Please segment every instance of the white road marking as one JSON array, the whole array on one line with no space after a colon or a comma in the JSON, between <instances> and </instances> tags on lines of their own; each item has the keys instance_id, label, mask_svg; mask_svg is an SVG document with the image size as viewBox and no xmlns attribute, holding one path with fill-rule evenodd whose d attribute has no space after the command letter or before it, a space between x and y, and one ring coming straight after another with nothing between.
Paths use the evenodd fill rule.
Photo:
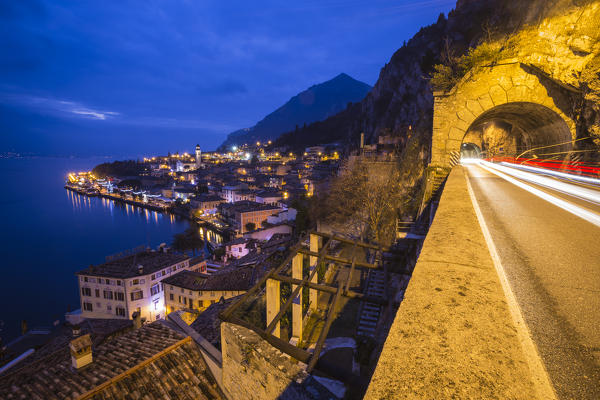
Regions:
<instances>
[{"instance_id":1,"label":"white road marking","mask_svg":"<svg viewBox=\"0 0 600 400\"><path fill-rule=\"evenodd\" d=\"M465 169L465 177L469 194L483 234L505 295L510 313L516 328L518 338L522 346L531 371L536 389L540 399L558 399L548 375L547 371L542 361L522 314L521 309L511 288L496 248L472 188L466 167Z\"/></svg>"},{"instance_id":2,"label":"white road marking","mask_svg":"<svg viewBox=\"0 0 600 400\"><path fill-rule=\"evenodd\" d=\"M477 165L489 172L496 175L521 188L579 217L599 227L600 227L600 215L594 213L581 207L545 192L513 178L507 174L509 171L502 170L503 172L497 169L504 168L509 168L493 165L489 166L487 162L483 161L477 164ZM523 177L523 178L533 182L532 177ZM517 173L521 171L513 171Z\"/></svg>"}]
</instances>

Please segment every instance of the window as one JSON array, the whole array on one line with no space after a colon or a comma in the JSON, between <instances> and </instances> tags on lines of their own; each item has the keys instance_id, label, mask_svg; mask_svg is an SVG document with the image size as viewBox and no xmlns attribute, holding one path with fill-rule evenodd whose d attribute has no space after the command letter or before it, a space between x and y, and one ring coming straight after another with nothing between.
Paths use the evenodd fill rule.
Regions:
<instances>
[{"instance_id":1,"label":"window","mask_svg":"<svg viewBox=\"0 0 600 400\"><path fill-rule=\"evenodd\" d=\"M99 289L95 289L95 295L98 299L100 296L100 291Z\"/></svg>"},{"instance_id":2,"label":"window","mask_svg":"<svg viewBox=\"0 0 600 400\"><path fill-rule=\"evenodd\" d=\"M145 279L140 279L140 284L144 284L145 283Z\"/></svg>"},{"instance_id":3,"label":"window","mask_svg":"<svg viewBox=\"0 0 600 400\"><path fill-rule=\"evenodd\" d=\"M98 278L98 282L99 284L103 284L103 279L102 278Z\"/></svg>"},{"instance_id":4,"label":"window","mask_svg":"<svg viewBox=\"0 0 600 400\"><path fill-rule=\"evenodd\" d=\"M122 307L116 307L116 315L119 316L123 316L124 318L125 314L125 309Z\"/></svg>"},{"instance_id":5,"label":"window","mask_svg":"<svg viewBox=\"0 0 600 400\"><path fill-rule=\"evenodd\" d=\"M107 285L111 285L111 283L110 279L106 279L106 283Z\"/></svg>"},{"instance_id":6,"label":"window","mask_svg":"<svg viewBox=\"0 0 600 400\"><path fill-rule=\"evenodd\" d=\"M160 291L160 284L154 284L150 289L151 296L153 296L159 293Z\"/></svg>"},{"instance_id":7,"label":"window","mask_svg":"<svg viewBox=\"0 0 600 400\"><path fill-rule=\"evenodd\" d=\"M141 291L132 292L131 295L131 299L132 301L142 299L143 297L143 291L139 290Z\"/></svg>"},{"instance_id":8,"label":"window","mask_svg":"<svg viewBox=\"0 0 600 400\"><path fill-rule=\"evenodd\" d=\"M91 278L89 279L91 283L96 283L96 278Z\"/></svg>"},{"instance_id":9,"label":"window","mask_svg":"<svg viewBox=\"0 0 600 400\"><path fill-rule=\"evenodd\" d=\"M183 297L183 304L186 305L187 305L187 298L185 297Z\"/></svg>"},{"instance_id":10,"label":"window","mask_svg":"<svg viewBox=\"0 0 600 400\"><path fill-rule=\"evenodd\" d=\"M121 280L117 280L116 282L117 286L121 286Z\"/></svg>"},{"instance_id":11,"label":"window","mask_svg":"<svg viewBox=\"0 0 600 400\"><path fill-rule=\"evenodd\" d=\"M89 311L91 312L93 311L93 307L92 303L83 302L83 307L85 311Z\"/></svg>"},{"instance_id":12,"label":"window","mask_svg":"<svg viewBox=\"0 0 600 400\"><path fill-rule=\"evenodd\" d=\"M174 299L174 295L171 293L170 292L169 298L172 302Z\"/></svg>"},{"instance_id":13,"label":"window","mask_svg":"<svg viewBox=\"0 0 600 400\"><path fill-rule=\"evenodd\" d=\"M82 287L81 289L83 297L84 296L91 296L91 288L86 287Z\"/></svg>"},{"instance_id":14,"label":"window","mask_svg":"<svg viewBox=\"0 0 600 400\"><path fill-rule=\"evenodd\" d=\"M139 279L134 279L131 283L130 287L132 285L138 285L139 283Z\"/></svg>"},{"instance_id":15,"label":"window","mask_svg":"<svg viewBox=\"0 0 600 400\"><path fill-rule=\"evenodd\" d=\"M155 280L156 278L155 274L152 274L151 276L151 280Z\"/></svg>"},{"instance_id":16,"label":"window","mask_svg":"<svg viewBox=\"0 0 600 400\"><path fill-rule=\"evenodd\" d=\"M83 277L84 282L88 282L88 277Z\"/></svg>"},{"instance_id":17,"label":"window","mask_svg":"<svg viewBox=\"0 0 600 400\"><path fill-rule=\"evenodd\" d=\"M124 293L122 292L115 292L115 296L116 300L120 301L124 301Z\"/></svg>"},{"instance_id":18,"label":"window","mask_svg":"<svg viewBox=\"0 0 600 400\"><path fill-rule=\"evenodd\" d=\"M112 310L112 306L109 304L107 304L107 310L110 311Z\"/></svg>"},{"instance_id":19,"label":"window","mask_svg":"<svg viewBox=\"0 0 600 400\"><path fill-rule=\"evenodd\" d=\"M112 300L113 298L113 292L109 290L104 290L103 293L105 299Z\"/></svg>"}]
</instances>

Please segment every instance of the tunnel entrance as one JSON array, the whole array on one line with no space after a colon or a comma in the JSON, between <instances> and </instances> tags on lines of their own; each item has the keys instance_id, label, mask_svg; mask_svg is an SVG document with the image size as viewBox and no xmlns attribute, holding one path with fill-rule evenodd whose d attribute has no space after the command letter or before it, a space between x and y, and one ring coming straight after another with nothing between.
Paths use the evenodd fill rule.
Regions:
<instances>
[{"instance_id":1,"label":"tunnel entrance","mask_svg":"<svg viewBox=\"0 0 600 400\"><path fill-rule=\"evenodd\" d=\"M573 148L572 135L568 125L562 117L552 110L542 105L528 102L516 102L499 105L484 112L475 119L465 133L461 145L461 158L474 155L477 147L479 151L478 158L507 157L519 157L553 159L568 159Z\"/></svg>"},{"instance_id":2,"label":"tunnel entrance","mask_svg":"<svg viewBox=\"0 0 600 400\"><path fill-rule=\"evenodd\" d=\"M461 147L460 152L461 159L476 159L483 158L483 155L484 156L482 152L481 147L474 143L462 143Z\"/></svg>"}]
</instances>

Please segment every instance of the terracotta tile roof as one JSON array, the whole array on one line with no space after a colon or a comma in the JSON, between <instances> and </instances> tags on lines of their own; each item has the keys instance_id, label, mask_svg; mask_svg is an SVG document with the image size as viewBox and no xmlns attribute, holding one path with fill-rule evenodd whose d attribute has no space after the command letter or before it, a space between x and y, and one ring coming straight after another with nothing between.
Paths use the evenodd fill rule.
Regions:
<instances>
[{"instance_id":1,"label":"terracotta tile roof","mask_svg":"<svg viewBox=\"0 0 600 400\"><path fill-rule=\"evenodd\" d=\"M247 290L254 285L254 267L243 267L235 269L229 269L209 275L197 272L185 270L162 280L162 283L175 286L181 288L197 291L240 291Z\"/></svg>"},{"instance_id":2,"label":"terracotta tile roof","mask_svg":"<svg viewBox=\"0 0 600 400\"><path fill-rule=\"evenodd\" d=\"M4 375L0 380L0 398L7 400L16 399L74 399L78 398L103 399L151 399L158 398L181 399L221 399L220 395L195 343L161 322L161 320L93 346L93 363L78 370L72 369L70 353L66 345L63 351L55 352L10 374Z\"/></svg>"},{"instance_id":3,"label":"terracotta tile roof","mask_svg":"<svg viewBox=\"0 0 600 400\"><path fill-rule=\"evenodd\" d=\"M222 322L218 315L233 303L239 299L242 295L226 299L222 299L218 302L210 305L206 310L204 310L190 326L192 328L219 350L221 350L221 333L220 326Z\"/></svg>"},{"instance_id":4,"label":"terracotta tile roof","mask_svg":"<svg viewBox=\"0 0 600 400\"><path fill-rule=\"evenodd\" d=\"M122 334L132 329L133 325L133 321L126 319L86 319L80 325L80 335L90 334L92 339L93 345L97 345L103 341L120 334ZM39 348L35 347L35 352L14 367L6 371L3 375L11 374L27 365L47 356L57 351L63 350L69 346L69 342L73 339L72 327L67 325L62 325L50 334L47 341ZM20 354L10 354L10 356L16 357ZM0 380L2 379L2 375L0 375Z\"/></svg>"},{"instance_id":5,"label":"terracotta tile roof","mask_svg":"<svg viewBox=\"0 0 600 400\"><path fill-rule=\"evenodd\" d=\"M76 275L102 276L118 278L127 278L139 276L138 268L139 264L143 266L143 275L150 274L177 263L184 261L190 257L181 254L169 253L155 251L144 251L139 253L127 256L98 265L92 266L83 270L76 272Z\"/></svg>"}]
</instances>

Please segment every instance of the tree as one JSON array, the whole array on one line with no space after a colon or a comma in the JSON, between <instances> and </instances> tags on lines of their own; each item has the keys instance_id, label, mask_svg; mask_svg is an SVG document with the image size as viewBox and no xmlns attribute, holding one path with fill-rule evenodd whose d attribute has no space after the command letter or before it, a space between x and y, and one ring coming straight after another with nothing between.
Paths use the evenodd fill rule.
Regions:
<instances>
[{"instance_id":1,"label":"tree","mask_svg":"<svg viewBox=\"0 0 600 400\"><path fill-rule=\"evenodd\" d=\"M203 239L200 237L199 232L198 225L192 224L182 233L175 235L172 245L175 250L183 252L191 250L194 256L195 256L197 250L203 247L204 243Z\"/></svg>"},{"instance_id":2,"label":"tree","mask_svg":"<svg viewBox=\"0 0 600 400\"><path fill-rule=\"evenodd\" d=\"M384 166L374 166L362 161L357 161L351 165L346 165L342 172L332 183L330 192L323 204L326 219L331 222L342 223L348 232L362 238L369 238L379 243L389 243L394 239L396 218L404 205L408 197L403 195L399 170L396 165Z\"/></svg>"},{"instance_id":3,"label":"tree","mask_svg":"<svg viewBox=\"0 0 600 400\"><path fill-rule=\"evenodd\" d=\"M245 227L246 231L254 231L256 228L256 224L252 222L249 222L245 224Z\"/></svg>"}]
</instances>

